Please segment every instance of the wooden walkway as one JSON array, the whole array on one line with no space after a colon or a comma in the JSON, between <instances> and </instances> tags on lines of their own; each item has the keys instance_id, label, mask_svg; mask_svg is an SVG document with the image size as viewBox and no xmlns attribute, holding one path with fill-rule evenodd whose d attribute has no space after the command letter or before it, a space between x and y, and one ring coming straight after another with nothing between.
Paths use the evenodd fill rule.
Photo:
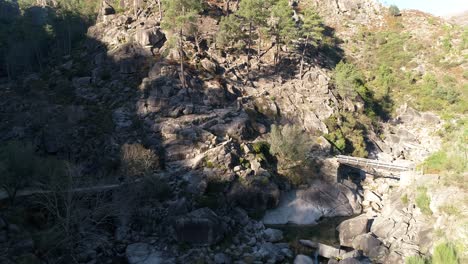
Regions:
<instances>
[{"instance_id":1,"label":"wooden walkway","mask_svg":"<svg viewBox=\"0 0 468 264\"><path fill-rule=\"evenodd\" d=\"M399 165L387 162L369 159L353 157L349 156L339 155L338 154L337 159L339 163L354 167L361 167L368 168L370 167L376 169L383 169L393 171L410 171L415 170L415 166L413 165Z\"/></svg>"}]
</instances>

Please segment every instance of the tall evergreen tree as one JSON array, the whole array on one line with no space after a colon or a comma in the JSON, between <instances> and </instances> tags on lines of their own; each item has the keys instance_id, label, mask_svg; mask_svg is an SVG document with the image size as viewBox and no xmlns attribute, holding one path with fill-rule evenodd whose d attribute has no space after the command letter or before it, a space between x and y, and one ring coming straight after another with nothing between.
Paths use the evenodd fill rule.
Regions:
<instances>
[{"instance_id":1,"label":"tall evergreen tree","mask_svg":"<svg viewBox=\"0 0 468 264\"><path fill-rule=\"evenodd\" d=\"M184 32L189 28L195 26L195 22L197 18L198 14L202 9L202 0L163 0L163 6L165 7L165 11L163 19L161 24L163 28L172 32L177 35L179 55L180 61L180 78L183 88L187 88L184 66L183 46L183 42Z\"/></svg>"},{"instance_id":2,"label":"tall evergreen tree","mask_svg":"<svg viewBox=\"0 0 468 264\"><path fill-rule=\"evenodd\" d=\"M305 56L306 52L310 45L314 47L318 47L318 42L322 39L323 35L324 28L322 20L318 14L313 8L310 7L304 10L300 31L302 45L303 51L302 49L300 68L300 77L302 78L304 63Z\"/></svg>"},{"instance_id":3,"label":"tall evergreen tree","mask_svg":"<svg viewBox=\"0 0 468 264\"><path fill-rule=\"evenodd\" d=\"M236 14L245 19L245 20L248 25L247 52L247 56L248 70L250 70L251 50L254 37L254 29L257 29L258 34L260 29L265 24L269 14L269 10L268 10L275 1L276 0L242 0L239 5L239 9Z\"/></svg>"},{"instance_id":4,"label":"tall evergreen tree","mask_svg":"<svg viewBox=\"0 0 468 264\"><path fill-rule=\"evenodd\" d=\"M216 43L222 47L226 47L235 45L239 41L243 40L247 40L247 35L243 33L241 19L234 14L222 17L219 26L219 31L216 37Z\"/></svg>"},{"instance_id":5,"label":"tall evergreen tree","mask_svg":"<svg viewBox=\"0 0 468 264\"><path fill-rule=\"evenodd\" d=\"M294 13L287 0L278 0L272 8L271 7L270 17L268 20L268 24L270 33L275 39L276 50L275 59L275 65L278 63L280 50L281 45L290 43L297 34L295 23L293 19L293 15Z\"/></svg>"}]
</instances>

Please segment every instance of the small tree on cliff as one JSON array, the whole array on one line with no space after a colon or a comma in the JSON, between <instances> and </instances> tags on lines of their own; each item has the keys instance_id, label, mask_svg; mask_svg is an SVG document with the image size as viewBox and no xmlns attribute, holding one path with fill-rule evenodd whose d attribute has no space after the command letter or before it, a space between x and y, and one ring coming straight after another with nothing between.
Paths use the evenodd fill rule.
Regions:
<instances>
[{"instance_id":1,"label":"small tree on cliff","mask_svg":"<svg viewBox=\"0 0 468 264\"><path fill-rule=\"evenodd\" d=\"M300 77L302 78L304 64L305 54L311 44L314 48L318 46L318 41L322 39L324 28L321 18L318 14L314 9L309 7L310 8L305 9L300 30L302 48L303 48L301 56L300 71Z\"/></svg>"},{"instance_id":2,"label":"small tree on cliff","mask_svg":"<svg viewBox=\"0 0 468 264\"><path fill-rule=\"evenodd\" d=\"M178 47L180 62L180 78L183 88L187 88L184 66L183 45L183 39L185 31L191 27L197 26L195 22L197 18L198 13L202 11L202 0L164 0L163 3L165 10L164 16L162 22L162 27L167 30L171 31L175 35L177 35Z\"/></svg>"},{"instance_id":3,"label":"small tree on cliff","mask_svg":"<svg viewBox=\"0 0 468 264\"><path fill-rule=\"evenodd\" d=\"M389 7L389 11L392 16L399 16L401 15L400 8L399 10L398 6L394 5L392 5Z\"/></svg>"}]
</instances>

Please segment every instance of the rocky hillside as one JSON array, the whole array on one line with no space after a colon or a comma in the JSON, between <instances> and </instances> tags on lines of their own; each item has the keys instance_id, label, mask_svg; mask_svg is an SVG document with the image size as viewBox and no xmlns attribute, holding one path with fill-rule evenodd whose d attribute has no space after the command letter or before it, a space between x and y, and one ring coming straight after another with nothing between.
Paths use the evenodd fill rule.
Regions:
<instances>
[{"instance_id":1,"label":"rocky hillside","mask_svg":"<svg viewBox=\"0 0 468 264\"><path fill-rule=\"evenodd\" d=\"M15 10L15 16L1 21L6 25L34 25L40 38L28 56L21 57L26 63L15 63L14 57L4 55L1 60L7 67L1 68L0 139L4 146L0 150L1 185L0 232L0 261L7 263L311 263L313 254L324 263L404 263L405 258L437 255L434 247L453 238L462 260L465 234L461 228L466 218L466 198L447 196L450 190L465 193L466 157L460 156L466 137L459 140L461 147L449 149L451 135L466 132L467 66L466 30L425 14L412 11L393 18L384 7L372 0L334 1L265 1L187 1L180 11L176 1L122 1L100 1L96 8L87 0L67 7L64 1L22 4L0 3L3 10ZM441 174L432 178L411 173L398 182L393 175L381 178L375 176L385 172L368 172L340 166L333 157L337 154L376 158L393 164L423 163L427 171ZM339 243L327 246L319 241L286 241L287 234L268 224L314 224L328 218L356 216L338 226ZM436 234L456 218L456 226L443 237ZM0 44L15 52L15 35ZM265 5L253 17L247 2ZM74 25L89 25L84 35L70 28ZM461 201L461 205L448 204L451 199ZM76 42L66 38L76 32ZM433 159L445 154L445 161ZM420 200L429 195L429 204Z\"/></svg>"},{"instance_id":2,"label":"rocky hillside","mask_svg":"<svg viewBox=\"0 0 468 264\"><path fill-rule=\"evenodd\" d=\"M450 16L449 20L453 23L456 24L463 26L467 26L468 24L468 11L466 11L462 13L456 15Z\"/></svg>"}]
</instances>

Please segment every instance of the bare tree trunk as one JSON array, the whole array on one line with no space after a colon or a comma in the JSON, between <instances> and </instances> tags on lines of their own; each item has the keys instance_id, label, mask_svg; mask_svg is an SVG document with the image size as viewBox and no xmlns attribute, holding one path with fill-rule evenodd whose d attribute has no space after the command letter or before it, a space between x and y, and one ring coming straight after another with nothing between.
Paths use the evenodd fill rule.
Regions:
<instances>
[{"instance_id":1,"label":"bare tree trunk","mask_svg":"<svg viewBox=\"0 0 468 264\"><path fill-rule=\"evenodd\" d=\"M279 59L280 53L279 55L280 51L280 47L279 36L278 34L276 37L276 54L274 62L275 66L275 68L278 64L280 57Z\"/></svg>"},{"instance_id":2,"label":"bare tree trunk","mask_svg":"<svg viewBox=\"0 0 468 264\"><path fill-rule=\"evenodd\" d=\"M34 46L35 53L36 57L39 67L40 72L42 72L43 68L42 67L42 57L40 51L37 46Z\"/></svg>"},{"instance_id":3,"label":"bare tree trunk","mask_svg":"<svg viewBox=\"0 0 468 264\"><path fill-rule=\"evenodd\" d=\"M303 70L304 64L304 59L306 50L308 45L309 37L307 36L306 38L305 45L304 45L301 57L300 70L300 78L302 79Z\"/></svg>"},{"instance_id":4,"label":"bare tree trunk","mask_svg":"<svg viewBox=\"0 0 468 264\"><path fill-rule=\"evenodd\" d=\"M159 21L162 21L162 11L161 4L161 0L157 0L158 7L159 11L158 9L159 13Z\"/></svg>"},{"instance_id":5,"label":"bare tree trunk","mask_svg":"<svg viewBox=\"0 0 468 264\"><path fill-rule=\"evenodd\" d=\"M180 28L179 33L179 48L180 66L180 77L181 83L183 88L187 88L185 74L184 66L183 53L183 33L182 28Z\"/></svg>"},{"instance_id":6,"label":"bare tree trunk","mask_svg":"<svg viewBox=\"0 0 468 264\"><path fill-rule=\"evenodd\" d=\"M137 4L138 0L133 0L134 12L135 19L137 17L137 13L138 9Z\"/></svg>"},{"instance_id":7,"label":"bare tree trunk","mask_svg":"<svg viewBox=\"0 0 468 264\"><path fill-rule=\"evenodd\" d=\"M249 76L250 70L250 66L251 54L250 54L252 38L252 22L250 22L249 25L249 39L248 44L247 61L247 72Z\"/></svg>"},{"instance_id":8,"label":"bare tree trunk","mask_svg":"<svg viewBox=\"0 0 468 264\"><path fill-rule=\"evenodd\" d=\"M257 49L257 57L258 61L260 61L261 47L261 37L259 29L258 31L257 29L259 38Z\"/></svg>"},{"instance_id":9,"label":"bare tree trunk","mask_svg":"<svg viewBox=\"0 0 468 264\"><path fill-rule=\"evenodd\" d=\"M202 38L199 33L198 31L195 35L195 42L197 50L197 55L200 55L201 53L201 49L200 44L202 40Z\"/></svg>"}]
</instances>

